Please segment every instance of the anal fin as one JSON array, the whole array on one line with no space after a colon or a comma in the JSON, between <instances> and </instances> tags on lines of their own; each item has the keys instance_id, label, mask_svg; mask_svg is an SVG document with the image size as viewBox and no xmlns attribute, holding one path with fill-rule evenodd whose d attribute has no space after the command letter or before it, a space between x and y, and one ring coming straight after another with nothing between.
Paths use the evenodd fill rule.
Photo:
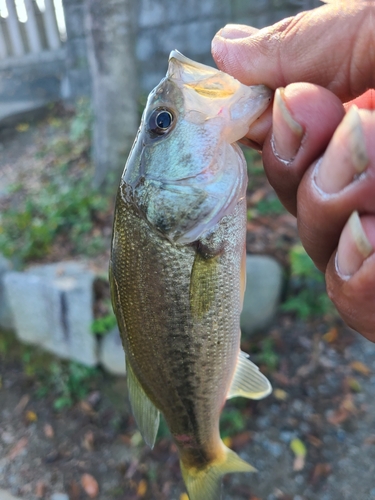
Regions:
<instances>
[{"instance_id":1,"label":"anal fin","mask_svg":"<svg viewBox=\"0 0 375 500\"><path fill-rule=\"evenodd\" d=\"M130 402L133 414L140 432L143 438L148 445L153 448L159 426L160 416L160 412L149 399L135 375L128 360L126 363L127 381Z\"/></svg>"},{"instance_id":2,"label":"anal fin","mask_svg":"<svg viewBox=\"0 0 375 500\"><path fill-rule=\"evenodd\" d=\"M236 369L227 397L229 399L238 396L256 400L261 399L269 395L272 391L271 385L267 378L261 373L256 365L250 361L247 354L239 350L239 352Z\"/></svg>"}]
</instances>

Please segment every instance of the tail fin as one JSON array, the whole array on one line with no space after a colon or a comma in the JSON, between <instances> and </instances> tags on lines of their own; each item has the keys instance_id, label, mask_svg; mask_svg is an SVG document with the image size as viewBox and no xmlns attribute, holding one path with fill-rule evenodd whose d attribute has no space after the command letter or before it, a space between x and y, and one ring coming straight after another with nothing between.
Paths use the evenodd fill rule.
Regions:
<instances>
[{"instance_id":1,"label":"tail fin","mask_svg":"<svg viewBox=\"0 0 375 500\"><path fill-rule=\"evenodd\" d=\"M239 472L256 472L256 469L242 459L233 451L223 445L223 459L214 462L210 464L204 469L199 470L195 468L187 467L180 461L182 475L187 489L190 500L221 500L221 477L228 473Z\"/></svg>"}]
</instances>

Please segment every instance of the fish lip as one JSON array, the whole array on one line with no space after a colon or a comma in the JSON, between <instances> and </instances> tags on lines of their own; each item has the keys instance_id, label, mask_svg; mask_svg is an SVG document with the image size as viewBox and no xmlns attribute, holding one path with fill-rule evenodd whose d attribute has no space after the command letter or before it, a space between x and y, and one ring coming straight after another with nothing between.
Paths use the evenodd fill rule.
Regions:
<instances>
[{"instance_id":1,"label":"fish lip","mask_svg":"<svg viewBox=\"0 0 375 500\"><path fill-rule=\"evenodd\" d=\"M187 65L192 67L198 69L205 71L206 72L218 73L222 72L218 69L208 65L200 63L187 57L180 52L176 49L175 49L170 52L169 58L169 62L174 59L184 65Z\"/></svg>"}]
</instances>

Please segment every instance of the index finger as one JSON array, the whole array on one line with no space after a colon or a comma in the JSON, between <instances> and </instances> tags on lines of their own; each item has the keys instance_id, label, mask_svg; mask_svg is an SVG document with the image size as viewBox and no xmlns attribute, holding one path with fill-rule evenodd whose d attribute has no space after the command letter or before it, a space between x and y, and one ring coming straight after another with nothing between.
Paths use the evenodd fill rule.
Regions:
<instances>
[{"instance_id":1,"label":"index finger","mask_svg":"<svg viewBox=\"0 0 375 500\"><path fill-rule=\"evenodd\" d=\"M355 2L348 0L335 2L281 21L272 26L255 32L251 27L229 25L218 32L212 43L212 53L218 67L247 85L264 84L273 89L286 86L290 83L303 81L320 85L332 91L344 102L357 97L369 88L374 87L375 77L375 38L374 34L375 10L370 2Z\"/></svg>"}]
</instances>

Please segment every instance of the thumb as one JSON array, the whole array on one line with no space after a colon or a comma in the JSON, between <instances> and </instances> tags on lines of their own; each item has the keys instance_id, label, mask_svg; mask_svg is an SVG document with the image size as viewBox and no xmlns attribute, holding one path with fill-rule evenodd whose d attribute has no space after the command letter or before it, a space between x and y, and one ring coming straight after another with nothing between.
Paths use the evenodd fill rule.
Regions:
<instances>
[{"instance_id":1,"label":"thumb","mask_svg":"<svg viewBox=\"0 0 375 500\"><path fill-rule=\"evenodd\" d=\"M374 16L373 7L366 2L345 1L341 0L283 20L274 25L260 30L242 25L228 25L217 33L212 42L212 53L216 63L220 69L232 75L246 85L264 84L273 89L296 82L310 82L327 88L333 92L344 102L355 98L367 89L375 86L375 38L372 25Z\"/></svg>"}]
</instances>

